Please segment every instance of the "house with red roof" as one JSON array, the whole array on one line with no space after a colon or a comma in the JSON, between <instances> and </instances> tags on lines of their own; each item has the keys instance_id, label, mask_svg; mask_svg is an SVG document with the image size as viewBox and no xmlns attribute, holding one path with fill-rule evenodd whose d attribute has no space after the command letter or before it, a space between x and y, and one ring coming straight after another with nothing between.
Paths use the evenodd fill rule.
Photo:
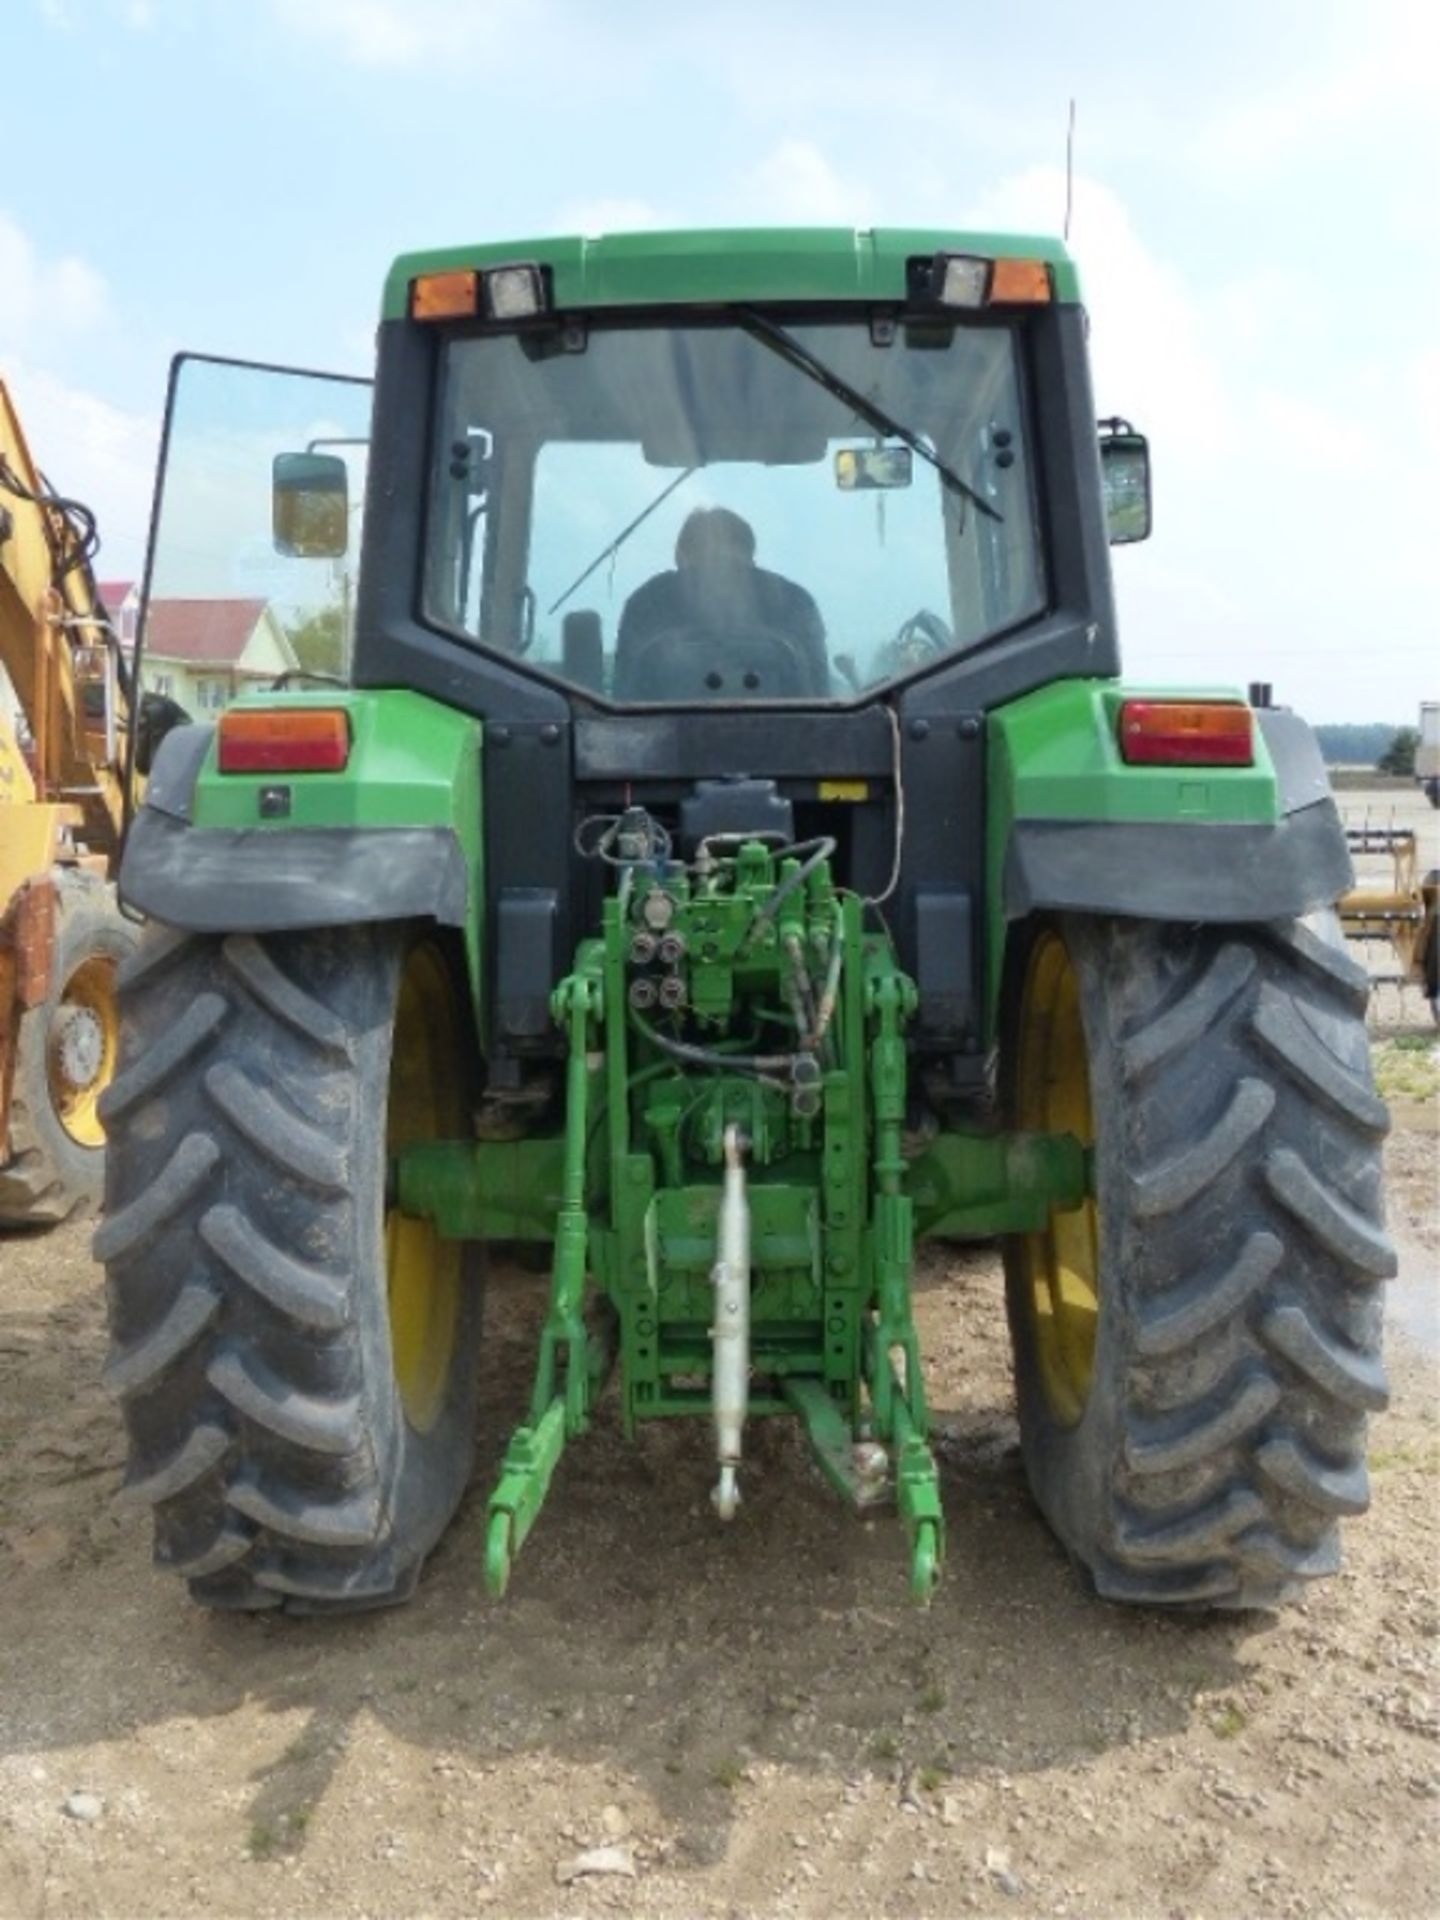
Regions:
<instances>
[{"instance_id":1,"label":"house with red roof","mask_svg":"<svg viewBox=\"0 0 1440 1920\"><path fill-rule=\"evenodd\" d=\"M291 641L267 601L261 598L207 599L160 598L149 602L141 679L144 689L172 698L196 718L224 707L248 685L264 684L300 665ZM102 588L113 621L116 611Z\"/></svg>"},{"instance_id":2,"label":"house with red roof","mask_svg":"<svg viewBox=\"0 0 1440 1920\"><path fill-rule=\"evenodd\" d=\"M133 648L135 638L139 604L139 586L136 581L97 581L97 590L114 632L127 656Z\"/></svg>"}]
</instances>

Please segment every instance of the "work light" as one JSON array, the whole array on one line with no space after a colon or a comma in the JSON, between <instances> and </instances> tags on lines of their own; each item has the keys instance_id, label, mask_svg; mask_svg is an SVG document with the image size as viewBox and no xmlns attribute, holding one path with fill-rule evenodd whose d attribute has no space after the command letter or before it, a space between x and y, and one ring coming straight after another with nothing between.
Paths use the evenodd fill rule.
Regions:
<instances>
[{"instance_id":1,"label":"work light","mask_svg":"<svg viewBox=\"0 0 1440 1920\"><path fill-rule=\"evenodd\" d=\"M530 317L544 310L546 304L542 274L537 266L525 264L499 267L485 273L483 279L483 296L488 317L499 322Z\"/></svg>"}]
</instances>

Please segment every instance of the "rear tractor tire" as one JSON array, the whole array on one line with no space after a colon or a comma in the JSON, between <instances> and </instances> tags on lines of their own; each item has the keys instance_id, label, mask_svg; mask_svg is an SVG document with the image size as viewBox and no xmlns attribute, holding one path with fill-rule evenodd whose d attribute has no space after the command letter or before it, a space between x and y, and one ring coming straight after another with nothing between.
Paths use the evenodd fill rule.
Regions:
<instances>
[{"instance_id":1,"label":"rear tractor tire","mask_svg":"<svg viewBox=\"0 0 1440 1920\"><path fill-rule=\"evenodd\" d=\"M212 1607L329 1613L403 1601L464 1493L472 1458L480 1305L471 1249L440 1241L428 1224L386 1210L387 1155L417 1139L465 1136L469 1129L469 1032L455 975L443 950L426 931L385 925L264 936L186 937L156 928L121 979L121 1067L103 1102L110 1143L105 1216L94 1249L107 1266L112 1347L106 1379L121 1401L130 1445L125 1491L154 1508L156 1564L187 1579L195 1600Z\"/></svg>"},{"instance_id":2,"label":"rear tractor tire","mask_svg":"<svg viewBox=\"0 0 1440 1920\"><path fill-rule=\"evenodd\" d=\"M45 1000L22 1015L17 1036L8 1143L0 1141L0 1225L40 1225L61 1222L79 1207L99 1205L103 1188L105 1144L98 1103L115 1070L119 1030L116 996L116 972L140 944L140 928L120 914L113 890L101 878L83 870L61 870L56 878L57 902L51 988Z\"/></svg>"},{"instance_id":3,"label":"rear tractor tire","mask_svg":"<svg viewBox=\"0 0 1440 1920\"><path fill-rule=\"evenodd\" d=\"M1329 913L1271 926L1214 928L1067 917L1031 929L1007 1004L1005 1061L1009 1114L1019 1127L1075 1132L1094 1152L1094 1199L1005 1247L1023 1457L1035 1499L1063 1545L1110 1600L1230 1608L1274 1607L1339 1565L1338 1520L1367 1507L1366 1415L1386 1404L1379 1285L1396 1267L1383 1227L1380 1151L1388 1116L1373 1087L1365 1028L1366 974L1345 954L1337 920Z\"/></svg>"}]
</instances>

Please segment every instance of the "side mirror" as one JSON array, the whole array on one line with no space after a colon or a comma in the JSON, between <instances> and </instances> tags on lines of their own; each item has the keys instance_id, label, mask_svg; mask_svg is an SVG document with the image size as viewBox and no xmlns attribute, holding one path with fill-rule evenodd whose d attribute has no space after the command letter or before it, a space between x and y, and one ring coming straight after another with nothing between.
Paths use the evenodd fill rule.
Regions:
<instances>
[{"instance_id":1,"label":"side mirror","mask_svg":"<svg viewBox=\"0 0 1440 1920\"><path fill-rule=\"evenodd\" d=\"M343 458L328 453L298 452L275 455L272 472L272 530L275 549L284 556L334 558L345 554L348 538L348 472Z\"/></svg>"},{"instance_id":2,"label":"side mirror","mask_svg":"<svg viewBox=\"0 0 1440 1920\"><path fill-rule=\"evenodd\" d=\"M1149 538L1152 528L1151 482L1148 441L1122 418L1099 421L1100 439L1099 447L1108 537L1110 545L1129 544Z\"/></svg>"}]
</instances>

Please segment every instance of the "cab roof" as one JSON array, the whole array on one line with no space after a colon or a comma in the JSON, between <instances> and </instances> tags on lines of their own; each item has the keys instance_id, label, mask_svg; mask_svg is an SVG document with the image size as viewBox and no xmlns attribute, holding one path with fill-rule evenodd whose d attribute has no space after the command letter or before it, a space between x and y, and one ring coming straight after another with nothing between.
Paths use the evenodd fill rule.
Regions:
<instances>
[{"instance_id":1,"label":"cab roof","mask_svg":"<svg viewBox=\"0 0 1440 1920\"><path fill-rule=\"evenodd\" d=\"M1053 237L901 228L853 229L826 228L764 229L734 228L538 238L435 249L399 256L386 278L381 318L402 319L407 316L410 282L421 274L525 262L550 268L555 306L561 310L720 302L897 300L905 298L907 262L946 253L1045 260L1052 268L1055 301L1078 305L1080 293L1076 267L1063 243Z\"/></svg>"}]
</instances>

